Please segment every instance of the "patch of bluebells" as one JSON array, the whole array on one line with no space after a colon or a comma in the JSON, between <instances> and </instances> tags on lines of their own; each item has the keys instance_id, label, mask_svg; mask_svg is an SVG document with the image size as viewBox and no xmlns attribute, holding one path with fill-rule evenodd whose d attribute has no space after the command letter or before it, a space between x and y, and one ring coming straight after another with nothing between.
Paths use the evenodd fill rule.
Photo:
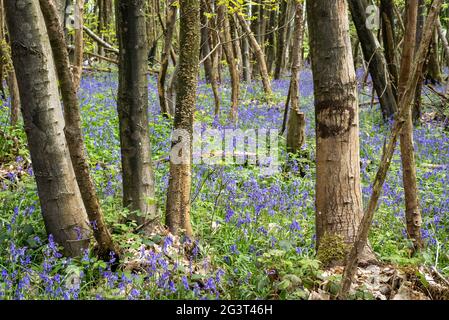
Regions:
<instances>
[{"instance_id":1,"label":"patch of bluebells","mask_svg":"<svg viewBox=\"0 0 449 320\"><path fill-rule=\"evenodd\" d=\"M184 269L167 258L174 240L166 236L160 253L141 249L142 270L137 272L113 271L114 257L105 265L99 264L88 251L78 260L71 260L61 257L51 236L44 245L38 237L35 248L27 247L24 242L20 245L11 240L0 248L0 299L47 298L51 299L110 298L139 299L178 298L211 299L236 297L230 288L237 287L242 291L246 285L254 285L258 275L265 274L263 267L257 268L260 256L272 250L284 250L280 245L286 241L291 244L290 256L313 257L315 240L314 221L314 148L313 81L311 71L307 69L300 74L301 109L306 113L306 145L311 161L304 163L293 160L289 173L281 173L272 177L262 177L256 167L237 165L226 167L194 166L192 180L193 194L198 194L192 206L192 217L196 230L211 241L202 240L194 246L188 267ZM83 77L80 96L87 148L92 162L92 173L103 201L119 200L121 195L120 150L115 95L118 80L114 74L98 77ZM429 247L429 252L448 252L449 210L449 135L439 123L426 123L414 130L418 180L423 218L423 236ZM283 98L268 106L256 98L260 91L260 83L254 82L243 85L242 103L238 111L238 123L234 125L227 122L226 117L229 112L229 81L225 80L220 89L224 97L220 118L213 117L213 99L209 88L203 81L198 88L197 117L203 124L202 130L209 128L280 128L282 122ZM372 243L381 250L384 242L392 237L398 243L404 242L404 227L403 192L399 152L396 151L391 171L384 186L374 223ZM372 190L371 184L379 162L384 139L389 128L381 124L378 105L373 110L362 109L360 113L361 167L364 202ZM156 81L152 76L149 85L149 116L153 156L158 159L166 157L170 147L170 123L160 115ZM5 211L0 203L0 212L9 212L5 232L14 233L15 225L23 223L25 216L35 220L40 210L35 197L29 202L27 190L18 190L15 201ZM168 180L168 164L160 160L155 166L158 201L164 204ZM194 276L201 254L199 244L208 247L214 259L200 264L207 274L200 279ZM273 81L273 92L280 97L285 97L289 86L287 79ZM79 270L74 273L72 285L67 285L68 270ZM367 86L358 89L371 94L370 77ZM211 235L211 221L216 221L218 226ZM16 182L16 177L12 174L6 179ZM358 69L358 79L363 78L363 72ZM302 166L304 178L298 174Z\"/></svg>"}]
</instances>

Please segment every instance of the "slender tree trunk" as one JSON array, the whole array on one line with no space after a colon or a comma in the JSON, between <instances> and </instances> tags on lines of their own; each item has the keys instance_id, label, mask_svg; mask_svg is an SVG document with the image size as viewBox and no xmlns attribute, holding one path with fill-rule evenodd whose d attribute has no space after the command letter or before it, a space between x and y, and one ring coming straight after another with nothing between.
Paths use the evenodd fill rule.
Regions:
<instances>
[{"instance_id":1,"label":"slender tree trunk","mask_svg":"<svg viewBox=\"0 0 449 320\"><path fill-rule=\"evenodd\" d=\"M439 36L440 39L443 45L443 49L445 53L446 63L447 66L449 66L449 32L447 32L446 38L444 35L443 28L440 20L438 18L437 23L437 28ZM444 90L445 95L449 95L449 79L448 77L445 92Z\"/></svg>"},{"instance_id":2,"label":"slender tree trunk","mask_svg":"<svg viewBox=\"0 0 449 320\"><path fill-rule=\"evenodd\" d=\"M206 0L201 0L201 10L200 14L201 28L201 56L204 62L203 63L205 74L205 79L207 83L212 84L212 66L211 49L209 39L210 39L208 18L207 14L210 14L207 10L207 5Z\"/></svg>"},{"instance_id":3,"label":"slender tree trunk","mask_svg":"<svg viewBox=\"0 0 449 320\"><path fill-rule=\"evenodd\" d=\"M421 110L422 90L425 72L427 68L426 63L424 63L422 68L420 71L420 77L416 87L415 98L414 104L412 112L412 116L415 123L419 123L421 116ZM418 5L418 15L416 37L416 44L421 43L421 42L425 20L426 6L425 0L419 0Z\"/></svg>"},{"instance_id":4,"label":"slender tree trunk","mask_svg":"<svg viewBox=\"0 0 449 320\"><path fill-rule=\"evenodd\" d=\"M78 91L80 86L83 68L84 41L83 38L83 20L84 4L84 0L75 0L75 4L76 8L75 11L76 15L74 43L74 62L72 67L73 71L72 70L73 78L73 82L75 90Z\"/></svg>"},{"instance_id":5,"label":"slender tree trunk","mask_svg":"<svg viewBox=\"0 0 449 320\"><path fill-rule=\"evenodd\" d=\"M250 28L255 36L256 40L259 44L264 45L262 41L262 37L261 22L264 18L263 17L263 5L262 0L254 0L251 5L251 16L252 20L251 21ZM259 66L257 64L257 60L255 52L253 52L252 59L254 61L254 65L252 70L253 74L253 77L256 77L256 73L259 69Z\"/></svg>"},{"instance_id":6,"label":"slender tree trunk","mask_svg":"<svg viewBox=\"0 0 449 320\"><path fill-rule=\"evenodd\" d=\"M3 79L3 72L6 71L7 75L6 80L9 91L10 101L10 125L14 127L17 125L20 117L20 98L17 80L16 76L12 62L10 52L10 46L7 41L5 34L4 11L3 0L0 0L0 47L1 45L0 54L0 65L2 76L1 74L0 79Z\"/></svg>"},{"instance_id":7,"label":"slender tree trunk","mask_svg":"<svg viewBox=\"0 0 449 320\"><path fill-rule=\"evenodd\" d=\"M106 259L110 259L110 253L118 254L118 250L113 243L112 238L106 225L104 219L93 181L89 173L89 167L86 150L84 146L81 122L80 108L76 94L75 82L70 71L70 67L68 53L66 48L63 30L57 16L57 11L52 0L40 0L40 3L47 28L61 90L62 98L64 104L65 134L76 178L87 213L89 219L93 227L93 232L98 244L98 253L101 258Z\"/></svg>"},{"instance_id":8,"label":"slender tree trunk","mask_svg":"<svg viewBox=\"0 0 449 320\"><path fill-rule=\"evenodd\" d=\"M234 54L232 43L228 13L228 9L226 5L219 5L218 8L218 13L217 13L220 24L219 33L220 31L220 39L226 58L231 78L231 85L232 89L231 96L231 112L230 114L231 120L236 121L237 117L238 104L240 87L239 80L240 79Z\"/></svg>"},{"instance_id":9,"label":"slender tree trunk","mask_svg":"<svg viewBox=\"0 0 449 320\"><path fill-rule=\"evenodd\" d=\"M442 82L442 78L441 69L438 56L438 37L437 30L435 30L434 35L432 39L429 54L429 59L426 79L434 84L440 83Z\"/></svg>"},{"instance_id":10,"label":"slender tree trunk","mask_svg":"<svg viewBox=\"0 0 449 320\"><path fill-rule=\"evenodd\" d=\"M390 118L397 110L396 100L389 76L386 61L384 56L379 48L379 45L371 30L368 29L366 22L366 12L367 4L365 0L349 0L348 2L353 20L356 27L358 36L360 41L365 59L369 65L369 70L373 81L373 85L378 95L381 106L384 119Z\"/></svg>"},{"instance_id":11,"label":"slender tree trunk","mask_svg":"<svg viewBox=\"0 0 449 320\"><path fill-rule=\"evenodd\" d=\"M244 36L242 38L242 56L243 62L242 60L243 74L243 81L247 82L251 82L251 59L250 48L249 44L248 37ZM238 19L238 17L235 18Z\"/></svg>"},{"instance_id":12,"label":"slender tree trunk","mask_svg":"<svg viewBox=\"0 0 449 320\"><path fill-rule=\"evenodd\" d=\"M1 99L5 99L6 97L4 87L4 83L3 79L5 78L4 74L7 66L8 57L7 50L7 44L4 33L4 20L3 7L2 0L0 0L0 91Z\"/></svg>"},{"instance_id":13,"label":"slender tree trunk","mask_svg":"<svg viewBox=\"0 0 449 320\"><path fill-rule=\"evenodd\" d=\"M349 292L356 269L358 261L366 245L370 228L382 189L384 183L387 175L396 146L397 139L407 121L406 116L410 109L414 98L415 89L423 66L426 58L426 54L432 37L434 27L443 2L443 0L434 0L424 27L422 40L420 44L413 63L411 72L404 90L402 94L397 115L392 128L388 142L384 148L381 161L373 185L373 190L369 202L358 231L356 240L348 256L342 280L341 288L339 294L340 299L346 299Z\"/></svg>"},{"instance_id":14,"label":"slender tree trunk","mask_svg":"<svg viewBox=\"0 0 449 320\"><path fill-rule=\"evenodd\" d=\"M242 47L243 67L243 81L248 83L252 81L252 73L251 62L250 57L251 59L251 53L248 39L245 37L243 37L242 42Z\"/></svg>"},{"instance_id":15,"label":"slender tree trunk","mask_svg":"<svg viewBox=\"0 0 449 320\"><path fill-rule=\"evenodd\" d=\"M276 49L276 61L275 66L274 79L280 79L283 69L285 58L285 51L286 53L288 43L286 41L287 20L288 16L288 5L287 0L281 0L279 6L280 6L278 22L277 38Z\"/></svg>"},{"instance_id":16,"label":"slender tree trunk","mask_svg":"<svg viewBox=\"0 0 449 320\"><path fill-rule=\"evenodd\" d=\"M27 137L43 216L47 232L59 244L63 246L65 254L69 256L78 256L88 247L90 235L90 229L86 212L76 180L64 134L64 120L58 92L55 67L43 17L39 7L39 0L23 0L19 2L13 1L4 1L12 51L12 58L16 72L21 98L25 130Z\"/></svg>"},{"instance_id":17,"label":"slender tree trunk","mask_svg":"<svg viewBox=\"0 0 449 320\"><path fill-rule=\"evenodd\" d=\"M105 32L107 29L109 25L110 21L110 15L112 15L112 1L110 0L99 0L98 3L98 23L97 32L100 37L107 42L108 42L109 39L105 36ZM104 48L100 45L98 48L98 54L100 55L104 55Z\"/></svg>"},{"instance_id":18,"label":"slender tree trunk","mask_svg":"<svg viewBox=\"0 0 449 320\"><path fill-rule=\"evenodd\" d=\"M412 113L409 107L404 117L406 120L400 136L400 143L403 173L403 183L405 195L405 211L408 237L413 241L416 250L420 250L423 246L421 234L421 226L422 222L419 205L415 158L413 140L413 126ZM406 6L406 22L405 26L406 30L403 43L401 69L399 84L399 94L401 99L405 92L408 80L409 79L415 51L416 29L417 20L418 0L408 0Z\"/></svg>"},{"instance_id":19,"label":"slender tree trunk","mask_svg":"<svg viewBox=\"0 0 449 320\"><path fill-rule=\"evenodd\" d=\"M357 87L350 40L347 2L343 0L316 0L307 2L307 11L315 95L316 131L316 226L318 252L329 248L321 247L321 242L325 240L325 244L329 245L339 239L349 245L354 243L362 216L363 206L362 202L360 173L359 130ZM339 260L331 262L343 262Z\"/></svg>"},{"instance_id":20,"label":"slender tree trunk","mask_svg":"<svg viewBox=\"0 0 449 320\"><path fill-rule=\"evenodd\" d=\"M201 29L201 42L202 46L201 48L204 61L204 68L206 77L206 81L211 84L212 89L214 97L215 109L215 115L219 114L220 106L220 100L218 86L217 65L219 61L215 62L216 57L216 53L211 51L210 43L211 37L209 30L212 26L209 26L209 20L206 15L209 8L206 0L201 0L201 16L200 16L202 28Z\"/></svg>"},{"instance_id":21,"label":"slender tree trunk","mask_svg":"<svg viewBox=\"0 0 449 320\"><path fill-rule=\"evenodd\" d=\"M293 1L289 1L289 3L287 15L287 24L286 29L287 27L286 36L286 45L285 60L286 66L291 66L292 62L293 41L292 40L293 35L294 31L294 24L290 23L291 20L293 20L295 15L296 1L292 0Z\"/></svg>"},{"instance_id":22,"label":"slender tree trunk","mask_svg":"<svg viewBox=\"0 0 449 320\"><path fill-rule=\"evenodd\" d=\"M171 114L175 115L176 97L176 92L175 88L177 81L177 77L179 69L179 64L177 64L175 69L172 74L167 91L168 109L169 107L170 113Z\"/></svg>"},{"instance_id":23,"label":"slender tree trunk","mask_svg":"<svg viewBox=\"0 0 449 320\"><path fill-rule=\"evenodd\" d=\"M20 116L20 109L21 107L19 90L15 71L13 69L8 72L8 76L7 81L10 95L11 113L10 118L10 122L11 126L16 126L18 123Z\"/></svg>"},{"instance_id":24,"label":"slender tree trunk","mask_svg":"<svg viewBox=\"0 0 449 320\"><path fill-rule=\"evenodd\" d=\"M296 5L294 39L290 86L289 93L291 103L287 124L287 151L293 153L297 153L301 148L305 142L305 116L303 112L300 112L299 103L299 83L298 79L301 66L301 52L303 36L303 25L302 20L303 10L303 6L299 1ZM287 103L286 107L288 107Z\"/></svg>"},{"instance_id":25,"label":"slender tree trunk","mask_svg":"<svg viewBox=\"0 0 449 320\"><path fill-rule=\"evenodd\" d=\"M359 64L359 54L360 42L358 38L356 38L352 47L353 47L354 68L357 70L357 68Z\"/></svg>"},{"instance_id":26,"label":"slender tree trunk","mask_svg":"<svg viewBox=\"0 0 449 320\"><path fill-rule=\"evenodd\" d=\"M242 53L240 45L239 35L238 26L237 28L238 22L238 21L234 14L229 14L228 18L230 23L230 27L233 51L236 63L239 76L239 81L240 83L240 79L243 77L242 70Z\"/></svg>"},{"instance_id":27,"label":"slender tree trunk","mask_svg":"<svg viewBox=\"0 0 449 320\"><path fill-rule=\"evenodd\" d=\"M188 145L181 151L184 160L177 164L171 157L169 185L167 195L166 218L166 222L170 230L174 234L179 234L183 230L188 237L193 237L193 232L190 220L190 204L192 157L193 120L195 108L196 98L197 79L200 48L200 19L199 14L200 0L180 0L181 19L180 24L180 48L184 48L180 52L180 56L177 86L177 97L174 124L175 133L173 142L179 142L180 137L176 134L177 130L182 130L187 134L181 139Z\"/></svg>"},{"instance_id":28,"label":"slender tree trunk","mask_svg":"<svg viewBox=\"0 0 449 320\"><path fill-rule=\"evenodd\" d=\"M158 86L159 100L162 114L167 115L171 115L166 98L165 86L165 82L169 64L170 52L171 52L173 35L174 33L176 24L177 8L174 4L175 0L171 0L167 3L167 7L166 9L167 13L166 18L165 37L164 48L163 48L161 65L158 80Z\"/></svg>"},{"instance_id":29,"label":"slender tree trunk","mask_svg":"<svg viewBox=\"0 0 449 320\"><path fill-rule=\"evenodd\" d=\"M154 4L154 0L147 0L146 10L147 14L146 25L148 41L150 45L150 48L148 56L148 62L151 69L156 63L156 57L157 53L158 41L159 36L157 35L158 29L157 31L156 12L156 7Z\"/></svg>"},{"instance_id":30,"label":"slender tree trunk","mask_svg":"<svg viewBox=\"0 0 449 320\"><path fill-rule=\"evenodd\" d=\"M268 72L271 76L276 56L276 51L275 38L277 23L276 24L277 19L277 15L275 10L271 10L267 15L267 21L263 20L264 25L266 25L266 31L264 31L264 37L265 41L262 43L258 42L262 49L266 58L266 63Z\"/></svg>"},{"instance_id":31,"label":"slender tree trunk","mask_svg":"<svg viewBox=\"0 0 449 320\"><path fill-rule=\"evenodd\" d=\"M396 40L394 18L394 5L393 0L381 0L381 4L380 8L382 24L382 35L386 61L389 72L392 85L393 94L397 99L397 93L399 74L397 65L395 52L396 50Z\"/></svg>"},{"instance_id":32,"label":"slender tree trunk","mask_svg":"<svg viewBox=\"0 0 449 320\"><path fill-rule=\"evenodd\" d=\"M155 195L155 190L151 156L151 147L149 137L148 107L147 48L147 44L144 10L144 0L136 0L131 2L124 0L118 0L116 4L117 33L120 47L119 64L118 108L122 162L123 190L123 205L131 211L131 218L141 224L147 223L150 229L159 223Z\"/></svg>"},{"instance_id":33,"label":"slender tree trunk","mask_svg":"<svg viewBox=\"0 0 449 320\"><path fill-rule=\"evenodd\" d=\"M268 98L271 96L272 92L270 80L266 63L265 56L262 50L250 28L247 22L242 15L238 14L239 21L244 31L247 33L252 49L256 56L263 85L265 94Z\"/></svg>"},{"instance_id":34,"label":"slender tree trunk","mask_svg":"<svg viewBox=\"0 0 449 320\"><path fill-rule=\"evenodd\" d=\"M449 65L449 43L448 39L444 36L444 33L442 25L440 20L438 18L437 23L437 29L439 37L443 45L443 49L445 53L446 60L447 60L446 64ZM448 33L449 35L449 32Z\"/></svg>"}]
</instances>

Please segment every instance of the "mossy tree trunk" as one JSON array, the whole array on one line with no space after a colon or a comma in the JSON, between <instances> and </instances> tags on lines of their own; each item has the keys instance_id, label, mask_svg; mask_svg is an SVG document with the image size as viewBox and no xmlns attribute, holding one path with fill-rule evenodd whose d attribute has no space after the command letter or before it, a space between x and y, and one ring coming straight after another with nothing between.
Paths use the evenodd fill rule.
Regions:
<instances>
[{"instance_id":1,"label":"mossy tree trunk","mask_svg":"<svg viewBox=\"0 0 449 320\"><path fill-rule=\"evenodd\" d=\"M185 161L176 162L171 159L170 166L169 186L168 186L166 210L166 222L170 230L174 234L179 234L183 232L189 237L193 237L193 232L190 219L190 201L192 165L192 147L191 143L193 138L193 122L196 99L196 90L198 81L200 45L200 0L180 0L180 47L179 68L177 73L176 98L176 108L174 122L174 130L182 130L188 134L180 139L188 139L186 148L181 151ZM181 142L176 134L173 143Z\"/></svg>"}]
</instances>

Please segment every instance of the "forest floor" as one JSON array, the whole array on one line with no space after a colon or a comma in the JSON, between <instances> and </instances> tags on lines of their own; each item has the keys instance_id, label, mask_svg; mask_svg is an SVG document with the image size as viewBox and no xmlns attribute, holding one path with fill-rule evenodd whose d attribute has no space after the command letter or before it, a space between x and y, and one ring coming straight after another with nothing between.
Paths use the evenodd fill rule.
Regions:
<instances>
[{"instance_id":1,"label":"forest floor","mask_svg":"<svg viewBox=\"0 0 449 320\"><path fill-rule=\"evenodd\" d=\"M121 205L120 155L116 106L117 81L115 73L83 77L80 94L84 131L93 175L101 200L107 222L125 253L118 269L113 271L114 257L108 262L96 260L94 250L87 251L83 257L71 260L61 257L51 238L46 237L23 130L8 126L8 100L0 106L0 299L257 299L334 299L343 270L338 267L326 271L315 256L314 233L315 144L312 75L308 69L301 73L301 107L307 115L307 142L301 155L286 168L270 176L265 176L258 165L195 165L193 174L192 213L195 241L174 237L166 232L144 236L133 232L135 225L122 223L128 212ZM423 98L424 104L423 122L414 130L419 192L423 218L423 235L427 248L418 256L411 256L411 245L405 235L404 203L400 156L396 151L375 217L369 241L380 263L359 269L357 280L351 294L351 299L434 299L447 298L449 267L449 148L448 113L437 96L426 88ZM383 124L378 106L370 107L371 87L360 87L360 127L361 161L364 202L368 200L389 126ZM273 82L274 102L269 105L264 103L260 83L243 84L237 127L243 129L280 129L289 82L288 78ZM221 87L222 110L220 119L213 117L213 99L210 88L202 82L199 86L196 119L202 130L212 127L218 129L233 128L228 121L230 88L226 81ZM151 78L149 87L151 136L154 159L166 159L169 150L171 123L160 115L155 78ZM168 162L156 160L157 200L163 214L168 177ZM285 158L283 137L280 142L281 159ZM441 92L444 86L435 86Z\"/></svg>"}]
</instances>

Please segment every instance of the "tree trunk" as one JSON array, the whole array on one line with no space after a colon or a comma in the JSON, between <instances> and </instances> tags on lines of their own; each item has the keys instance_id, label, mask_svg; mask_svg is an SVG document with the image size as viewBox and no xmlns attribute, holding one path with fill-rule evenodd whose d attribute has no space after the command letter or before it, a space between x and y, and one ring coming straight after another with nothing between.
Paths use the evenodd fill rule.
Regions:
<instances>
[{"instance_id":1,"label":"tree trunk","mask_svg":"<svg viewBox=\"0 0 449 320\"><path fill-rule=\"evenodd\" d=\"M264 39L265 39L263 43L257 42L261 47L266 59L266 63L268 72L271 76L276 57L275 36L277 24L276 21L277 15L275 10L270 10L267 14L267 21L263 20L263 22L266 26L266 30L267 29L264 33ZM257 54L256 57L257 59Z\"/></svg>"},{"instance_id":2,"label":"tree trunk","mask_svg":"<svg viewBox=\"0 0 449 320\"><path fill-rule=\"evenodd\" d=\"M20 101L20 97L18 85L15 71L13 69L8 72L8 76L7 81L10 95L11 113L10 118L10 122L11 126L16 126L18 123L20 116L20 110L21 106Z\"/></svg>"},{"instance_id":3,"label":"tree trunk","mask_svg":"<svg viewBox=\"0 0 449 320\"><path fill-rule=\"evenodd\" d=\"M182 130L187 134L181 139L188 145L182 150L184 161L179 162L175 162L171 156L169 185L167 194L166 217L166 222L170 230L174 234L178 234L184 231L188 237L193 237L193 232L190 221L190 204L192 156L193 121L196 99L197 77L199 69L200 33L199 0L180 0L181 19L180 22L180 48L184 48L180 52L177 87L176 88L177 94L174 124L175 133L173 139L173 143L180 142L175 130Z\"/></svg>"},{"instance_id":4,"label":"tree trunk","mask_svg":"<svg viewBox=\"0 0 449 320\"><path fill-rule=\"evenodd\" d=\"M440 39L443 45L443 49L445 53L446 63L447 66L449 66L449 32L447 32L446 38L444 35L443 28L440 20L438 18L437 23L437 28L439 36ZM449 95L449 79L447 79L446 87L445 92L444 90L445 95Z\"/></svg>"},{"instance_id":5,"label":"tree trunk","mask_svg":"<svg viewBox=\"0 0 449 320\"><path fill-rule=\"evenodd\" d=\"M120 51L119 58L119 74L118 107L122 163L123 189L123 205L131 210L131 218L141 224L147 223L150 228L159 223L155 195L155 190L151 156L151 148L149 136L148 107L147 49L148 45L146 35L144 0L136 0L131 2L124 0L118 0L116 4L117 33Z\"/></svg>"},{"instance_id":6,"label":"tree trunk","mask_svg":"<svg viewBox=\"0 0 449 320\"><path fill-rule=\"evenodd\" d=\"M449 65L449 43L448 39L444 36L444 33L443 28L441 24L441 22L438 18L437 23L437 29L439 37L443 45L443 49L445 53L445 55L447 62L446 64ZM448 33L449 35L449 32Z\"/></svg>"},{"instance_id":7,"label":"tree trunk","mask_svg":"<svg viewBox=\"0 0 449 320\"><path fill-rule=\"evenodd\" d=\"M307 10L315 96L316 129L316 228L318 253L322 250L330 249L323 246L340 239L347 245L354 243L363 210L360 175L359 129L357 83L353 62L349 30L349 24L347 12L347 2L343 0L330 1L326 0L307 1ZM342 262L339 260L330 262Z\"/></svg>"},{"instance_id":8,"label":"tree trunk","mask_svg":"<svg viewBox=\"0 0 449 320\"><path fill-rule=\"evenodd\" d=\"M104 219L93 181L89 173L89 165L83 139L83 134L81 126L81 120L80 109L76 93L75 82L70 71L70 67L68 53L66 48L63 30L57 16L57 11L52 0L40 0L40 3L46 24L51 45L64 106L65 134L76 178L87 213L89 220L93 226L93 232L98 244L98 254L102 259L109 260L111 252L118 256L118 250L113 243L112 238L106 225Z\"/></svg>"},{"instance_id":9,"label":"tree trunk","mask_svg":"<svg viewBox=\"0 0 449 320\"><path fill-rule=\"evenodd\" d=\"M50 45L38 0L23 0L19 2L13 1L4 1L5 8L12 49L12 58L16 72L21 100L23 117L43 216L47 233L53 236L55 241L64 247L64 254L71 256L78 256L88 247L90 235L90 229L86 212L76 180L63 130L65 125L59 98L55 68Z\"/></svg>"},{"instance_id":10,"label":"tree trunk","mask_svg":"<svg viewBox=\"0 0 449 320\"><path fill-rule=\"evenodd\" d=\"M200 18L202 27L201 30L202 55L204 60L204 68L206 77L206 81L211 84L212 89L214 97L215 107L214 115L218 115L220 108L220 100L218 86L218 81L217 68L218 60L216 63L216 53L211 51L210 43L211 37L209 29L214 26L209 26L209 20L205 14L208 12L208 5L206 0L201 0L201 6L202 10Z\"/></svg>"},{"instance_id":11,"label":"tree trunk","mask_svg":"<svg viewBox=\"0 0 449 320\"><path fill-rule=\"evenodd\" d=\"M419 123L421 116L421 110L422 90L424 78L425 71L427 68L425 63L420 71L419 80L417 83L414 104L412 112L412 116L415 123ZM418 5L418 16L417 21L416 40L416 44L421 43L423 29L425 21L426 5L425 0L419 0Z\"/></svg>"},{"instance_id":12,"label":"tree trunk","mask_svg":"<svg viewBox=\"0 0 449 320\"><path fill-rule=\"evenodd\" d=\"M269 100L271 96L272 92L270 80L266 63L265 56L262 50L250 28L247 22L242 15L238 14L239 21L243 29L247 34L253 51L256 55L260 73L261 76L265 94Z\"/></svg>"},{"instance_id":13,"label":"tree trunk","mask_svg":"<svg viewBox=\"0 0 449 320\"><path fill-rule=\"evenodd\" d=\"M373 220L374 214L389 168L395 150L397 139L407 121L405 116L409 113L414 97L415 89L424 63L433 32L434 27L443 2L443 0L434 0L424 27L422 40L412 65L412 69L400 101L398 112L395 119L388 142L385 146L377 174L373 184L373 190L365 213L360 224L360 227L357 233L357 238L348 256L342 280L341 287L339 294L340 299L345 299L349 292L356 269L358 261L366 245L370 228Z\"/></svg>"},{"instance_id":14,"label":"tree trunk","mask_svg":"<svg viewBox=\"0 0 449 320\"><path fill-rule=\"evenodd\" d=\"M279 6L280 6L278 22L277 38L276 49L276 59L274 75L274 79L280 79L282 73L285 60L285 51L286 53L288 43L286 43L287 18L287 8L288 10L287 0L281 0Z\"/></svg>"},{"instance_id":15,"label":"tree trunk","mask_svg":"<svg viewBox=\"0 0 449 320\"><path fill-rule=\"evenodd\" d=\"M299 103L299 83L298 79L301 66L301 54L303 35L303 22L302 24L303 6L301 3L296 3L295 24L293 50L291 73L291 79L289 93L291 103L290 111L288 116L287 135L287 151L293 153L297 153L305 143L305 116L303 112L300 112ZM285 107L288 108L288 103Z\"/></svg>"},{"instance_id":16,"label":"tree trunk","mask_svg":"<svg viewBox=\"0 0 449 320\"><path fill-rule=\"evenodd\" d=\"M251 5L251 18L252 18L251 22L250 27L255 37L257 42L262 46L264 45L263 41L264 41L263 37L264 37L262 29L262 22L264 19L263 14L264 16L263 0L254 0ZM255 61L253 67L252 71L253 73L253 77L256 77L256 69L258 72L259 68L257 64L257 60L255 52L253 52L252 60Z\"/></svg>"},{"instance_id":17,"label":"tree trunk","mask_svg":"<svg viewBox=\"0 0 449 320\"><path fill-rule=\"evenodd\" d=\"M209 40L210 36L209 29L210 28L207 14L209 14L208 9L207 11L208 6L207 5L206 0L201 0L201 10L200 14L201 28L201 56L203 60L204 69L205 75L205 79L207 83L212 84L212 66L211 49Z\"/></svg>"},{"instance_id":18,"label":"tree trunk","mask_svg":"<svg viewBox=\"0 0 449 320\"><path fill-rule=\"evenodd\" d=\"M381 0L380 10L381 14L382 28L382 35L385 54L385 57L391 80L393 93L397 100L397 93L399 73L398 70L395 53L396 49L396 39L395 32L393 0Z\"/></svg>"},{"instance_id":19,"label":"tree trunk","mask_svg":"<svg viewBox=\"0 0 449 320\"><path fill-rule=\"evenodd\" d=\"M106 34L105 34L109 27L110 27L112 15L113 15L112 9L113 5L112 4L112 0L99 0L98 3L98 26L97 30L98 34L101 38L107 42L109 41L109 39ZM100 55L104 55L103 48L104 47L99 46L98 48L98 52Z\"/></svg>"},{"instance_id":20,"label":"tree trunk","mask_svg":"<svg viewBox=\"0 0 449 320\"><path fill-rule=\"evenodd\" d=\"M239 76L239 82L242 77L243 77L242 70L242 53L240 45L239 35L239 31L240 27L238 24L238 21L234 14L229 14L228 18L230 23L230 27L233 51L236 63Z\"/></svg>"},{"instance_id":21,"label":"tree trunk","mask_svg":"<svg viewBox=\"0 0 449 320\"><path fill-rule=\"evenodd\" d=\"M438 37L437 30L435 30L434 35L431 42L429 54L429 59L427 71L426 81L431 81L434 85L442 82L442 78L441 69L438 56Z\"/></svg>"},{"instance_id":22,"label":"tree trunk","mask_svg":"<svg viewBox=\"0 0 449 320\"><path fill-rule=\"evenodd\" d=\"M243 38L242 36L242 56L243 62L242 60L243 74L243 81L247 82L251 82L251 61L250 48L249 44L248 37L244 36Z\"/></svg>"},{"instance_id":23,"label":"tree trunk","mask_svg":"<svg viewBox=\"0 0 449 320\"><path fill-rule=\"evenodd\" d=\"M408 237L412 240L416 250L422 249L423 245L421 234L421 228L422 220L419 207L415 155L413 140L413 126L412 113L409 107L405 115L405 123L400 136L400 143L403 174L403 182L405 197L405 211ZM406 87L410 74L415 52L416 29L418 6L418 0L408 0L406 6L406 22L405 26L406 30L403 43L401 69L399 84L399 96L402 98L407 88Z\"/></svg>"},{"instance_id":24,"label":"tree trunk","mask_svg":"<svg viewBox=\"0 0 449 320\"><path fill-rule=\"evenodd\" d=\"M77 92L80 86L83 67L84 40L83 39L83 20L84 4L84 0L75 0L75 5L76 7L75 12L76 14L75 19L77 20L75 24L74 49L74 61L72 69L73 78L73 82L75 90Z\"/></svg>"},{"instance_id":25,"label":"tree trunk","mask_svg":"<svg viewBox=\"0 0 449 320\"><path fill-rule=\"evenodd\" d=\"M219 25L220 40L225 54L231 78L231 84L232 88L231 97L231 111L230 116L231 120L236 121L237 117L238 104L240 87L239 80L240 79L234 54L232 43L228 13L228 9L226 5L219 5L217 15L220 22Z\"/></svg>"},{"instance_id":26,"label":"tree trunk","mask_svg":"<svg viewBox=\"0 0 449 320\"><path fill-rule=\"evenodd\" d=\"M60 22L63 26L64 29L66 25L66 9L69 3L69 0L57 0L56 2L55 0L55 5L58 12L58 18Z\"/></svg>"},{"instance_id":27,"label":"tree trunk","mask_svg":"<svg viewBox=\"0 0 449 320\"><path fill-rule=\"evenodd\" d=\"M373 81L373 85L377 93L381 106L384 119L390 118L397 110L396 100L387 71L388 70L385 58L380 50L379 45L371 30L369 30L366 24L366 12L367 4L365 0L349 0L348 2L353 20L356 27L358 36L361 44L365 60L369 63L369 70Z\"/></svg>"},{"instance_id":28,"label":"tree trunk","mask_svg":"<svg viewBox=\"0 0 449 320\"><path fill-rule=\"evenodd\" d=\"M0 58L1 59L0 63L1 73L0 79L3 79L3 72L6 71L7 73L6 80L9 91L10 101L10 125L14 127L17 125L20 117L20 98L17 80L16 76L12 62L10 52L10 46L5 36L4 10L3 1L4 0L0 0L0 39L1 43ZM3 89L2 92L3 95Z\"/></svg>"},{"instance_id":29,"label":"tree trunk","mask_svg":"<svg viewBox=\"0 0 449 320\"><path fill-rule=\"evenodd\" d=\"M166 98L165 82L169 63L170 54L172 46L172 40L175 29L176 24L177 8L174 4L175 0L171 0L167 3L167 7L166 9L167 13L166 17L165 36L163 52L162 51L161 65L158 80L158 86L159 100L162 114L167 116L171 115Z\"/></svg>"}]
</instances>

